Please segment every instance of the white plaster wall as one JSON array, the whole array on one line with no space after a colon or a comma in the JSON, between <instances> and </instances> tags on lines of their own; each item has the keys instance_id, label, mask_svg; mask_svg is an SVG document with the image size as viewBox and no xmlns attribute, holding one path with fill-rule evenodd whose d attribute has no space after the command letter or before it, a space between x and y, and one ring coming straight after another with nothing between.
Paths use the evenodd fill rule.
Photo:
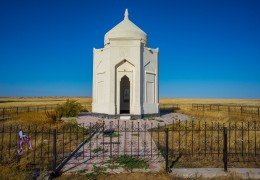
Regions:
<instances>
[{"instance_id":1,"label":"white plaster wall","mask_svg":"<svg viewBox=\"0 0 260 180\"><path fill-rule=\"evenodd\" d=\"M126 75L129 79L130 83L130 114L136 115L145 114L154 114L159 112L158 83L158 57L159 49L152 49L145 47L140 39L116 39L110 39L105 48L99 49L94 49L93 66L93 96L92 111L98 113L103 113L112 115L116 114L120 114L120 81L122 77Z\"/></svg>"},{"instance_id":2,"label":"white plaster wall","mask_svg":"<svg viewBox=\"0 0 260 180\"><path fill-rule=\"evenodd\" d=\"M159 87L158 80L158 61L159 49L153 49L145 47L144 46L143 53L143 71L142 71L144 78L144 80L142 84L143 86L143 95L144 93L143 100L143 106L144 114L150 114L159 113L159 98L158 85Z\"/></svg>"},{"instance_id":3,"label":"white plaster wall","mask_svg":"<svg viewBox=\"0 0 260 180\"><path fill-rule=\"evenodd\" d=\"M109 68L107 67L109 62L106 60L110 57L109 56L110 53L108 48L103 48L99 49L94 49L93 51L94 55L93 59L94 63L93 64L93 91L92 98L93 96L92 105L92 111L95 112L100 112L107 113L107 108L106 108L109 101L106 97L108 96L109 92L109 87L110 85L108 76L109 72Z\"/></svg>"}]
</instances>

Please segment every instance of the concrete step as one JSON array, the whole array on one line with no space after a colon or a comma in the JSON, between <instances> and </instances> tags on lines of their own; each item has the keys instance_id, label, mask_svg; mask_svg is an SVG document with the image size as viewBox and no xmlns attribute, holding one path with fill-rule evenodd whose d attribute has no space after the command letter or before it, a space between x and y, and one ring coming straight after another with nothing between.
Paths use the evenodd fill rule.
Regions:
<instances>
[{"instance_id":1,"label":"concrete step","mask_svg":"<svg viewBox=\"0 0 260 180\"><path fill-rule=\"evenodd\" d=\"M131 116L127 115L121 115L120 118L120 120L130 120L131 118Z\"/></svg>"}]
</instances>

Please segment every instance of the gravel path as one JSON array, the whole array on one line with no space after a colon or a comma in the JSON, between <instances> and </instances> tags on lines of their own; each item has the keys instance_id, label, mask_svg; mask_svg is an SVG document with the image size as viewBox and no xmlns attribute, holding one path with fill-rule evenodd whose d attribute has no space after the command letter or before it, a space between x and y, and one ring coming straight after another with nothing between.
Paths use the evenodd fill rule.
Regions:
<instances>
[{"instance_id":1,"label":"gravel path","mask_svg":"<svg viewBox=\"0 0 260 180\"><path fill-rule=\"evenodd\" d=\"M156 126L159 122L159 125L168 125L173 123L173 121L179 121L177 120L184 121L189 119L189 116L186 116L188 115L177 113L169 113L159 117L143 119L129 120L119 120L121 122L125 121L129 122L133 122L135 124L139 122L140 125L144 125L146 123L152 123ZM119 122L118 121L118 119L112 119L100 118L89 115L78 116L77 121L80 125L81 124L89 125L90 123L92 124L98 122L104 121L107 124L111 122L115 123Z\"/></svg>"}]
</instances>

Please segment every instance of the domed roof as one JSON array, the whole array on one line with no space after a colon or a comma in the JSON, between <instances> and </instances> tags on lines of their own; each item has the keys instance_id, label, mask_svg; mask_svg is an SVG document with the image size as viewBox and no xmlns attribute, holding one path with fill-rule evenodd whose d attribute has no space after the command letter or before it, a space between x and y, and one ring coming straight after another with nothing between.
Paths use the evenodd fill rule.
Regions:
<instances>
[{"instance_id":1,"label":"domed roof","mask_svg":"<svg viewBox=\"0 0 260 180\"><path fill-rule=\"evenodd\" d=\"M110 41L108 40L114 38L119 39L138 39L143 40L146 44L147 42L147 34L143 31L131 21L129 19L128 10L126 9L124 17L124 20L122 21L117 25L105 34L105 44L106 44Z\"/></svg>"}]
</instances>

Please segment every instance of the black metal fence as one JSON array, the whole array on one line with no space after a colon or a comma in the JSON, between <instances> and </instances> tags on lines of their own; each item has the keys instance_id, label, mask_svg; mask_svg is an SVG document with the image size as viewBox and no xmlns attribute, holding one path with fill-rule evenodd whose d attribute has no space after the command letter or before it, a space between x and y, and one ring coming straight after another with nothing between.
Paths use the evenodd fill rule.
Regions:
<instances>
[{"instance_id":1,"label":"black metal fence","mask_svg":"<svg viewBox=\"0 0 260 180\"><path fill-rule=\"evenodd\" d=\"M186 159L190 163L197 162L196 166L202 161L208 161L211 166L215 166L228 167L227 164L234 166L239 162L239 166L246 162L258 162L260 159L260 123L256 122L249 122L219 123L211 122L211 123L196 121L174 121L172 124L168 125L146 121L125 121L118 120L114 121L105 121L93 124L89 123L85 124L80 124L66 123L62 126L5 126L3 123L0 129L0 143L1 164L8 163L15 161L20 163L23 162L29 166L38 165L60 170L72 157L87 159L100 158L111 158L115 156L127 156L150 159L164 157L166 170L170 167L174 166L174 162ZM30 150L24 142L23 152L20 156L18 153L19 146L18 143L19 136L18 133L20 128L29 137L32 144L32 150ZM224 166L222 162L226 162Z\"/></svg>"},{"instance_id":2,"label":"black metal fence","mask_svg":"<svg viewBox=\"0 0 260 180\"><path fill-rule=\"evenodd\" d=\"M163 111L170 112L175 112L175 111L180 109L181 107L181 105L177 104L160 104L160 112L165 112Z\"/></svg>"},{"instance_id":3,"label":"black metal fence","mask_svg":"<svg viewBox=\"0 0 260 180\"><path fill-rule=\"evenodd\" d=\"M258 106L244 106L230 105L212 104L192 104L192 109L206 111L213 111L222 112L233 113L249 115L254 115L260 117L260 107Z\"/></svg>"},{"instance_id":4,"label":"black metal fence","mask_svg":"<svg viewBox=\"0 0 260 180\"><path fill-rule=\"evenodd\" d=\"M31 112L44 112L48 111L53 110L58 106L56 105L40 105L38 106L24 106L10 107L6 107L0 108L0 121L7 120L19 115L19 114Z\"/></svg>"}]
</instances>

